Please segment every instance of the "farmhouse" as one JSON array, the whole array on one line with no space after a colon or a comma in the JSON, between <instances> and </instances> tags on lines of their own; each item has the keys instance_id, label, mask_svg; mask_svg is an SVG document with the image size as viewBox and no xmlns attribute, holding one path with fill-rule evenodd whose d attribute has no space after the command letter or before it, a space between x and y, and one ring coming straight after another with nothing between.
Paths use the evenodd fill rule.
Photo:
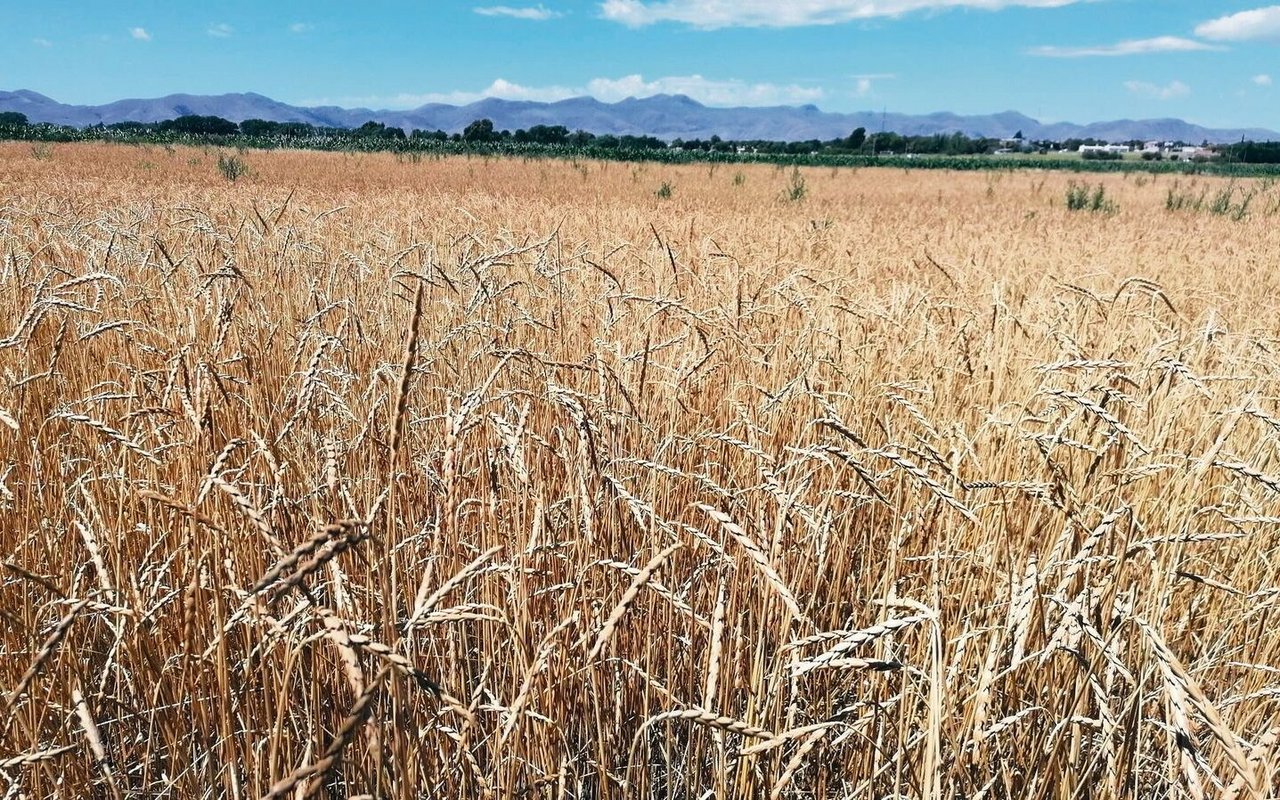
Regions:
<instances>
[{"instance_id":1,"label":"farmhouse","mask_svg":"<svg viewBox=\"0 0 1280 800\"><path fill-rule=\"evenodd\" d=\"M1172 159L1189 160L1200 160L1213 158L1217 156L1216 152L1207 148L1195 146L1186 146L1176 147L1177 146L1166 149L1166 156Z\"/></svg>"}]
</instances>

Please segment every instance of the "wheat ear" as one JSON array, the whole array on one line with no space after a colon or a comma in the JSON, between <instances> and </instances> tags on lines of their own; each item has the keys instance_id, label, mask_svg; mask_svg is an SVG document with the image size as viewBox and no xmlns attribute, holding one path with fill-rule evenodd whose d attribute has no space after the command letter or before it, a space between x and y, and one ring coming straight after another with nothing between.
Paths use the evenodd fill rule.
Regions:
<instances>
[{"instance_id":1,"label":"wheat ear","mask_svg":"<svg viewBox=\"0 0 1280 800\"><path fill-rule=\"evenodd\" d=\"M638 574L634 576L632 582L618 603L613 609L600 630L586 660L594 661L603 651L611 639L625 613L655 572L659 569L671 554L682 547L681 542L669 546L654 556Z\"/></svg>"}]
</instances>

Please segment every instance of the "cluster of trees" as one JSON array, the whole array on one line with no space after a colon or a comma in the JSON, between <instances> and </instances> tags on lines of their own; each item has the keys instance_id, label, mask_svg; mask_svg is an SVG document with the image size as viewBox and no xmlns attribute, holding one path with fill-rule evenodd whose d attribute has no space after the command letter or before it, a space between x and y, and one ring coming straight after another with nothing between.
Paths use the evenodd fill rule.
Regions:
<instances>
[{"instance_id":1,"label":"cluster of trees","mask_svg":"<svg viewBox=\"0 0 1280 800\"><path fill-rule=\"evenodd\" d=\"M488 119L480 119L469 124L460 135L461 141L485 143L509 143L623 150L659 149L668 147L666 142L653 136L613 135L597 135L583 130L571 131L563 125L535 125L526 130L495 130L493 122Z\"/></svg>"},{"instance_id":2,"label":"cluster of trees","mask_svg":"<svg viewBox=\"0 0 1280 800\"><path fill-rule=\"evenodd\" d=\"M227 136L234 135L240 132L239 126L235 123L217 116L185 115L174 119L162 121L155 124L155 130L162 132L172 132L181 134Z\"/></svg>"},{"instance_id":3,"label":"cluster of trees","mask_svg":"<svg viewBox=\"0 0 1280 800\"><path fill-rule=\"evenodd\" d=\"M156 123L124 122L92 126L89 131L109 131L144 135L149 133L206 137L230 137L237 136L278 139L299 139L319 137L343 140L379 140L389 143L416 143L447 142L481 144L517 144L631 150L667 148L667 143L653 136L597 135L582 130L572 131L561 125L535 125L526 130L497 130L490 119L475 120L459 133L449 134L442 130L431 131L415 129L407 133L403 128L388 126L381 122L369 121L354 129L323 127L301 122L280 122L250 118L239 123L215 116L185 115L174 119ZM14 112L0 113L0 128L21 128L29 125L25 115Z\"/></svg>"},{"instance_id":4,"label":"cluster of trees","mask_svg":"<svg viewBox=\"0 0 1280 800\"><path fill-rule=\"evenodd\" d=\"M719 152L744 152L774 155L831 154L857 154L861 155L894 154L979 155L993 152L1001 147L1001 140L981 137L976 138L960 133L919 136L904 135L893 132L868 133L864 127L858 127L846 137L829 140L812 139L786 142L763 140L726 140L714 135L709 139L673 140L670 146L688 151Z\"/></svg>"},{"instance_id":5,"label":"cluster of trees","mask_svg":"<svg viewBox=\"0 0 1280 800\"><path fill-rule=\"evenodd\" d=\"M1254 164L1280 164L1280 142L1259 142L1245 141L1222 148L1225 160L1237 163Z\"/></svg>"},{"instance_id":6,"label":"cluster of trees","mask_svg":"<svg viewBox=\"0 0 1280 800\"><path fill-rule=\"evenodd\" d=\"M257 119L246 119L239 124L239 132L246 136L295 138L316 135L318 131L316 127L308 123L292 122L280 122Z\"/></svg>"},{"instance_id":7,"label":"cluster of trees","mask_svg":"<svg viewBox=\"0 0 1280 800\"><path fill-rule=\"evenodd\" d=\"M860 126L845 137L828 140L789 141L705 139L676 139L669 143L652 136L596 134L559 125L537 125L513 131L496 129L492 119L476 119L459 132L415 130L409 131L372 120L354 129L317 126L307 123L248 119L238 123L212 115L187 115L156 123L122 122L83 129L31 123L23 113L0 111L0 137L64 141L107 138L157 140L200 139L217 143L267 147L283 145L324 149L365 149L478 148L498 152L571 152L587 155L629 157L688 159L731 160L742 156L835 159L926 155L959 158L1015 150L1030 151L1078 150L1081 145L1107 144L1094 138L1070 138L1060 142L1024 140L1020 133L1011 140L969 136L964 134L904 135L893 132L870 133ZM1242 164L1280 164L1280 142L1246 142L1219 148L1223 162ZM1114 159L1118 156L1099 154L1096 159ZM1127 142L1140 148L1143 142Z\"/></svg>"},{"instance_id":8,"label":"cluster of trees","mask_svg":"<svg viewBox=\"0 0 1280 800\"><path fill-rule=\"evenodd\" d=\"M248 119L238 124L216 116L187 115L157 123L120 122L94 129L144 134L148 133L175 134L197 137L229 137L238 135L257 138L296 139L320 136L332 138L424 143L433 141L484 144L506 143L614 150L652 150L669 148L710 153L752 153L770 155L845 154L903 154L974 155L992 152L1001 145L998 139L972 138L962 134L923 136L904 136L891 132L868 134L865 128L857 128L847 137L825 141L815 139L789 142L758 140L726 140L716 135L706 140L675 140L669 144L654 136L595 134L583 130L573 131L562 125L535 125L526 130L497 130L491 119L479 119L471 122L460 133L448 134L443 131L405 130L372 121L353 129L320 127L305 123ZM0 126L19 127L28 124L24 115L9 112L0 116Z\"/></svg>"},{"instance_id":9,"label":"cluster of trees","mask_svg":"<svg viewBox=\"0 0 1280 800\"><path fill-rule=\"evenodd\" d=\"M733 141L714 136L707 140L674 140L670 146L687 150L709 152L744 152L768 154L891 155L919 154L923 155L970 156L997 153L1013 144L1013 149L1042 153L1064 149L1075 151L1082 145L1106 144L1107 142L1090 138L1070 139L1060 142L1049 140L1025 140L1020 131L1011 140L988 137L974 137L958 132L948 134L906 135L890 131L870 133L863 127L858 127L847 137L823 141L816 139L786 142L761 140Z\"/></svg>"}]
</instances>

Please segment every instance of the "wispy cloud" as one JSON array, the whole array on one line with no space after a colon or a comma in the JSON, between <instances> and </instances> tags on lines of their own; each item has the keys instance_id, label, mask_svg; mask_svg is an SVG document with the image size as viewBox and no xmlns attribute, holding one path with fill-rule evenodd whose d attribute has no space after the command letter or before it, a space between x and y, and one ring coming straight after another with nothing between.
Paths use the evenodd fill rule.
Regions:
<instances>
[{"instance_id":1,"label":"wispy cloud","mask_svg":"<svg viewBox=\"0 0 1280 800\"><path fill-rule=\"evenodd\" d=\"M682 94L709 105L730 106L757 106L813 103L825 98L825 93L821 88L801 86L796 84L752 83L736 79L720 80L706 78L700 75L662 77L647 82L639 73L616 79L596 78L587 83L587 93L599 99L615 101L634 96L639 97L661 94Z\"/></svg>"},{"instance_id":2,"label":"wispy cloud","mask_svg":"<svg viewBox=\"0 0 1280 800\"><path fill-rule=\"evenodd\" d=\"M1254 84L1261 87L1268 87L1272 86L1273 82L1271 75L1267 74L1257 74L1251 79Z\"/></svg>"},{"instance_id":3,"label":"wispy cloud","mask_svg":"<svg viewBox=\"0 0 1280 800\"><path fill-rule=\"evenodd\" d=\"M701 28L750 27L786 27L836 24L853 21L898 16L914 12L960 9L997 10L1009 7L1050 8L1070 5L1088 0L798 0L794 2L778 2L774 0L604 0L600 5L601 17L636 28L661 22L675 22Z\"/></svg>"},{"instance_id":4,"label":"wispy cloud","mask_svg":"<svg viewBox=\"0 0 1280 800\"><path fill-rule=\"evenodd\" d=\"M1218 41L1280 40L1280 4L1266 7L1243 11L1211 20L1198 25L1195 30L1197 36Z\"/></svg>"},{"instance_id":5,"label":"wispy cloud","mask_svg":"<svg viewBox=\"0 0 1280 800\"><path fill-rule=\"evenodd\" d=\"M311 23L303 22L296 22L289 25L288 29L291 33L298 34L302 34L311 31L314 27Z\"/></svg>"},{"instance_id":6,"label":"wispy cloud","mask_svg":"<svg viewBox=\"0 0 1280 800\"><path fill-rule=\"evenodd\" d=\"M1184 52L1218 50L1223 48L1191 39L1171 36L1162 36L1146 39L1125 40L1114 44L1090 46L1041 46L1032 48L1027 51L1029 55L1044 57L1065 58L1098 57L1111 57L1176 52Z\"/></svg>"},{"instance_id":7,"label":"wispy cloud","mask_svg":"<svg viewBox=\"0 0 1280 800\"><path fill-rule=\"evenodd\" d=\"M1132 80L1124 83L1125 88L1132 93L1161 100L1166 100L1185 97L1191 93L1191 88L1186 84L1178 80L1174 80L1164 86L1142 81Z\"/></svg>"},{"instance_id":8,"label":"wispy cloud","mask_svg":"<svg viewBox=\"0 0 1280 800\"><path fill-rule=\"evenodd\" d=\"M563 16L561 12L553 11L540 4L532 7L515 7L503 5L484 7L477 7L473 9L475 13L485 16L495 17L499 16L526 20L543 21Z\"/></svg>"},{"instance_id":9,"label":"wispy cloud","mask_svg":"<svg viewBox=\"0 0 1280 800\"><path fill-rule=\"evenodd\" d=\"M698 75L661 77L648 80L638 73L617 78L597 77L579 86L528 86L499 78L480 91L457 91L445 93L403 93L394 95L330 98L302 101L307 105L337 104L389 108L412 108L429 103L468 104L487 97L514 100L553 102L579 96L591 96L606 102L615 102L630 97L645 97L657 94L683 94L705 104L716 106L758 106L815 103L827 97L823 89L792 84L754 83L733 79L711 79ZM872 80L884 76L862 76Z\"/></svg>"},{"instance_id":10,"label":"wispy cloud","mask_svg":"<svg viewBox=\"0 0 1280 800\"><path fill-rule=\"evenodd\" d=\"M209 26L206 31L209 36L217 38L227 38L233 35L235 29L227 23L216 23Z\"/></svg>"},{"instance_id":11,"label":"wispy cloud","mask_svg":"<svg viewBox=\"0 0 1280 800\"><path fill-rule=\"evenodd\" d=\"M375 108L406 109L432 103L442 103L454 105L465 105L488 97L510 100L523 100L543 102L552 102L586 94L586 89L554 85L537 87L523 85L500 78L495 80L487 87L478 91L457 90L448 92L429 92L419 93L405 92L389 95L348 96L301 101L305 105L322 105L335 104L346 107L355 106Z\"/></svg>"},{"instance_id":12,"label":"wispy cloud","mask_svg":"<svg viewBox=\"0 0 1280 800\"><path fill-rule=\"evenodd\" d=\"M150 41L152 38L151 34L143 27L134 27L129 29L130 36L135 40L146 41Z\"/></svg>"},{"instance_id":13,"label":"wispy cloud","mask_svg":"<svg viewBox=\"0 0 1280 800\"><path fill-rule=\"evenodd\" d=\"M53 43L49 40L41 37L36 38L32 39L32 43L39 47L46 48L52 47Z\"/></svg>"},{"instance_id":14,"label":"wispy cloud","mask_svg":"<svg viewBox=\"0 0 1280 800\"><path fill-rule=\"evenodd\" d=\"M897 75L885 73L878 73L876 74L861 74L849 76L855 81L855 85L854 92L857 96L864 97L872 93L877 82L894 79Z\"/></svg>"}]
</instances>

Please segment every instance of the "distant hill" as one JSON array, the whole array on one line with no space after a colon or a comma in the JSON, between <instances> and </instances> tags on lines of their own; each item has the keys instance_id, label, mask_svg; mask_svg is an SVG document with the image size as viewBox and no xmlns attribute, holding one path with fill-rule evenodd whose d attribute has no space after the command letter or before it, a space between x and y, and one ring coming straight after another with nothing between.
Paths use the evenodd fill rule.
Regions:
<instances>
[{"instance_id":1,"label":"distant hill","mask_svg":"<svg viewBox=\"0 0 1280 800\"><path fill-rule=\"evenodd\" d=\"M1095 138L1111 141L1138 139L1224 142L1280 139L1280 133L1264 129L1213 129L1174 119L1120 120L1081 125L1072 123L1041 123L1016 111L968 116L945 112L922 115L871 112L827 113L812 105L763 107L709 107L683 95L657 95L608 103L585 96L548 103L487 98L467 105L429 104L410 110L347 109L334 106L308 107L292 106L255 93L212 95L180 94L151 99L127 99L96 106L62 104L34 91L0 92L0 111L19 111L33 121L79 126L128 121L155 122L188 114L213 115L237 122L251 118L349 128L374 120L393 127L458 132L475 119L490 118L498 129L514 130L540 124L586 130L596 134L653 135L666 140L719 137L726 139L792 141L843 137L859 126L873 132L883 129L906 135L927 135L960 132L973 136L1009 137L1020 131L1029 139Z\"/></svg>"}]
</instances>

